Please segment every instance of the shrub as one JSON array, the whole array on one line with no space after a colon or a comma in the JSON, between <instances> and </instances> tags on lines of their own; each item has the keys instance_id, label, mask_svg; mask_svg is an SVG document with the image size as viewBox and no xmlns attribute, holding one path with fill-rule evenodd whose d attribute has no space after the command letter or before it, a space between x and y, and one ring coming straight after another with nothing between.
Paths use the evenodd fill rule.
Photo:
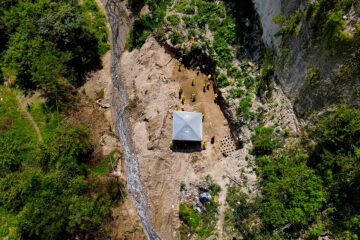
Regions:
<instances>
[{"instance_id":1,"label":"shrub","mask_svg":"<svg viewBox=\"0 0 360 240\"><path fill-rule=\"evenodd\" d=\"M179 216L182 221L189 226L194 230L196 230L198 227L200 223L200 219L196 211L190 207L183 203L180 204Z\"/></svg>"},{"instance_id":2,"label":"shrub","mask_svg":"<svg viewBox=\"0 0 360 240\"><path fill-rule=\"evenodd\" d=\"M321 224L317 226L311 230L306 234L305 239L312 240L316 240L321 236L325 229L325 226L322 224Z\"/></svg>"},{"instance_id":3,"label":"shrub","mask_svg":"<svg viewBox=\"0 0 360 240\"><path fill-rule=\"evenodd\" d=\"M103 87L99 92L97 98L99 99L103 99L105 94L104 89Z\"/></svg>"},{"instance_id":4,"label":"shrub","mask_svg":"<svg viewBox=\"0 0 360 240\"><path fill-rule=\"evenodd\" d=\"M222 88L226 87L230 85L230 83L227 78L223 73L220 73L216 80L217 84L220 88Z\"/></svg>"},{"instance_id":5,"label":"shrub","mask_svg":"<svg viewBox=\"0 0 360 240\"><path fill-rule=\"evenodd\" d=\"M272 78L274 74L273 64L272 63L269 59L270 58L265 58L260 74L260 77L258 78L258 82L256 86L256 95L259 97L261 97L264 91L269 91L271 90L271 86Z\"/></svg>"},{"instance_id":6,"label":"shrub","mask_svg":"<svg viewBox=\"0 0 360 240\"><path fill-rule=\"evenodd\" d=\"M183 16L182 18L187 28L190 28L189 31L191 30L195 31L194 30L193 28L195 27L195 22L192 18L187 16Z\"/></svg>"},{"instance_id":7,"label":"shrub","mask_svg":"<svg viewBox=\"0 0 360 240\"><path fill-rule=\"evenodd\" d=\"M284 22L285 22L286 19L282 13L280 13L277 15L272 19L274 23L281 24Z\"/></svg>"},{"instance_id":8,"label":"shrub","mask_svg":"<svg viewBox=\"0 0 360 240\"><path fill-rule=\"evenodd\" d=\"M176 31L171 31L173 32L169 34L169 38L172 44L174 45L181 44L183 41L185 37L178 32Z\"/></svg>"},{"instance_id":9,"label":"shrub","mask_svg":"<svg viewBox=\"0 0 360 240\"><path fill-rule=\"evenodd\" d=\"M280 23L282 24L280 29L277 34L278 35L283 35L283 36L292 34L300 22L302 15L302 13L301 12L297 10L294 14L291 15L286 19L281 15L276 16L273 20L276 23Z\"/></svg>"},{"instance_id":10,"label":"shrub","mask_svg":"<svg viewBox=\"0 0 360 240\"><path fill-rule=\"evenodd\" d=\"M190 4L188 4L186 0L180 0L175 7L176 10L182 13L187 14L194 14L195 12L195 0L191 0Z\"/></svg>"},{"instance_id":11,"label":"shrub","mask_svg":"<svg viewBox=\"0 0 360 240\"><path fill-rule=\"evenodd\" d=\"M157 1L151 0L146 0L147 4L148 4L152 14L147 14L140 16L140 18L135 21L129 32L128 42L130 51L136 48L140 49L145 42L148 36L158 27L162 25L166 12L167 4L171 1L167 0L161 0Z\"/></svg>"},{"instance_id":12,"label":"shrub","mask_svg":"<svg viewBox=\"0 0 360 240\"><path fill-rule=\"evenodd\" d=\"M314 87L318 86L320 83L321 79L320 74L317 68L313 67L309 67L307 71L306 80L309 86Z\"/></svg>"},{"instance_id":13,"label":"shrub","mask_svg":"<svg viewBox=\"0 0 360 240\"><path fill-rule=\"evenodd\" d=\"M340 106L338 110L321 120L316 129L312 134L316 140L317 144L314 151L311 155L309 161L310 165L316 169L328 187L331 194L332 201L341 206L343 202L360 208L360 180L360 139L360 110L351 108L344 106Z\"/></svg>"},{"instance_id":14,"label":"shrub","mask_svg":"<svg viewBox=\"0 0 360 240\"><path fill-rule=\"evenodd\" d=\"M251 151L251 154L258 155L270 155L275 148L277 143L274 133L274 128L270 127L265 127L261 125L255 128L255 134L251 138L253 145L253 147Z\"/></svg>"},{"instance_id":15,"label":"shrub","mask_svg":"<svg viewBox=\"0 0 360 240\"><path fill-rule=\"evenodd\" d=\"M290 224L295 229L311 223L320 212L325 200L322 190L321 179L315 174L313 170L309 169L306 164L307 156L295 149L291 149L288 151L283 151L271 156L263 156L256 159L257 164L261 170L261 180L263 187L262 193L263 197L262 207L259 214L262 220L262 230L270 232L286 224Z\"/></svg>"},{"instance_id":16,"label":"shrub","mask_svg":"<svg viewBox=\"0 0 360 240\"><path fill-rule=\"evenodd\" d=\"M172 26L175 26L179 24L180 20L179 16L177 15L169 15L171 16L167 16L167 20L169 21Z\"/></svg>"},{"instance_id":17,"label":"shrub","mask_svg":"<svg viewBox=\"0 0 360 240\"><path fill-rule=\"evenodd\" d=\"M245 91L241 89L237 89L231 88L229 92L231 98L239 98L243 96L245 92Z\"/></svg>"},{"instance_id":18,"label":"shrub","mask_svg":"<svg viewBox=\"0 0 360 240\"><path fill-rule=\"evenodd\" d=\"M214 38L213 47L217 55L215 58L217 65L222 68L226 66L226 64L231 63L232 61L233 55L232 57L231 51L227 43L220 35L216 33Z\"/></svg>"},{"instance_id":19,"label":"shrub","mask_svg":"<svg viewBox=\"0 0 360 240\"><path fill-rule=\"evenodd\" d=\"M244 81L244 84L247 89L249 89L253 87L254 83L254 78L252 76L248 75L248 77L247 75Z\"/></svg>"},{"instance_id":20,"label":"shrub","mask_svg":"<svg viewBox=\"0 0 360 240\"><path fill-rule=\"evenodd\" d=\"M239 107L236 108L236 114L239 119L240 115L245 119L243 120L250 120L254 118L254 113L249 111L252 106L252 102L251 100L252 98L250 94L247 94L247 96L241 99L239 103Z\"/></svg>"}]
</instances>

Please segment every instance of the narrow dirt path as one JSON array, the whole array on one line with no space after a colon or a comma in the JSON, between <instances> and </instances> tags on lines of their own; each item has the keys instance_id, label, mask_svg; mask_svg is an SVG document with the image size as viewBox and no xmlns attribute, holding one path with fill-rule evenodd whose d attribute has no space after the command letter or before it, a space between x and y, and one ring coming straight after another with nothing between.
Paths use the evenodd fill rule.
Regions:
<instances>
[{"instance_id":1,"label":"narrow dirt path","mask_svg":"<svg viewBox=\"0 0 360 240\"><path fill-rule=\"evenodd\" d=\"M226 207L225 202L226 204L227 189L226 182L224 181L220 182L219 183L219 184L222 190L219 195L219 201L220 205L218 209L219 219L217 226L219 235L219 240L222 240L223 238L223 229L225 213ZM225 174L228 175L226 171L225 170Z\"/></svg>"},{"instance_id":2,"label":"narrow dirt path","mask_svg":"<svg viewBox=\"0 0 360 240\"><path fill-rule=\"evenodd\" d=\"M21 109L26 115L28 119L29 119L33 126L37 134L38 138L38 139L41 143L43 140L40 130L37 124L30 113L27 110L27 105L25 100L25 102L23 101L24 99L23 97L19 96L19 94L16 95L17 99L21 107Z\"/></svg>"}]
</instances>

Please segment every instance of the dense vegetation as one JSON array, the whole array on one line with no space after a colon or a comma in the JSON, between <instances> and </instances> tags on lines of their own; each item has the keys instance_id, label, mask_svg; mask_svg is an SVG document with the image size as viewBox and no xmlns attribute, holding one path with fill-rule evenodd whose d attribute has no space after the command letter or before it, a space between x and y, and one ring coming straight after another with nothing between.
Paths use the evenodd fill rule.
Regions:
<instances>
[{"instance_id":1,"label":"dense vegetation","mask_svg":"<svg viewBox=\"0 0 360 240\"><path fill-rule=\"evenodd\" d=\"M167 0L161 0L157 1L151 0L145 0L149 7L151 14L147 14L141 15L139 19L136 20L130 30L128 41L129 49L132 50L136 48L140 48L145 42L148 36L158 27L162 25L166 12L167 4L171 1ZM135 6L140 6L141 4L133 2Z\"/></svg>"},{"instance_id":2,"label":"dense vegetation","mask_svg":"<svg viewBox=\"0 0 360 240\"><path fill-rule=\"evenodd\" d=\"M82 126L75 126L68 123L65 117L66 111L65 104L72 105L77 95L75 88L83 82L88 71L100 67L100 56L110 48L107 42L108 35L104 17L93 0L84 0L80 6L77 1L67 0L58 1L46 0L11 0L0 0L0 52L1 84L6 81L7 85L0 86L0 238L17 239L91 239L95 237L104 239L109 233L104 224L110 212L110 207L120 199L121 187L116 179L106 176L112 167L106 158L96 164L90 164L91 155L94 148L89 130ZM20 99L22 94L38 89L45 98L46 102L38 100L25 106L38 125L44 141L39 140L34 128L26 116Z\"/></svg>"},{"instance_id":3,"label":"dense vegetation","mask_svg":"<svg viewBox=\"0 0 360 240\"><path fill-rule=\"evenodd\" d=\"M267 239L271 236L282 239L296 238L301 236L307 239L317 239L325 230L330 230L334 236L344 239L358 239L360 233L358 212L360 191L359 187L360 165L359 157L360 111L346 106L339 106L337 110L320 120L303 141L289 148L285 148L283 140L287 135L277 128L258 126L252 139L253 145L252 154L256 155L257 172L261 179L262 190L260 195L253 202L245 201L249 196L241 192L237 186L232 186L229 190L227 202L234 209L237 214L232 213L231 218L236 228L245 236L256 239ZM251 227L249 223L259 221L259 227ZM243 202L240 205L234 202ZM238 224L239 220L244 224Z\"/></svg>"},{"instance_id":4,"label":"dense vegetation","mask_svg":"<svg viewBox=\"0 0 360 240\"><path fill-rule=\"evenodd\" d=\"M64 83L64 79L76 86L82 83L86 74L90 70L100 66L99 56L109 49L107 42L107 31L105 23L105 17L98 9L96 3L92 0L85 0L81 6L75 1L68 0L58 1L45 0L31 1L8 1L2 0L0 4L1 48L1 69L5 77L21 88L26 90L39 88L44 90L50 98Z\"/></svg>"}]
</instances>

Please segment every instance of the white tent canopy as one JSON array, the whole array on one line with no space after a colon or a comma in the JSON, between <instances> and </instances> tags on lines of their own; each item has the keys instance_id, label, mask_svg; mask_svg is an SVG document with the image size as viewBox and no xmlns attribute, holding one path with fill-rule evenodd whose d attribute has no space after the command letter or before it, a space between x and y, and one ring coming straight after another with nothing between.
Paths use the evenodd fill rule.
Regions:
<instances>
[{"instance_id":1,"label":"white tent canopy","mask_svg":"<svg viewBox=\"0 0 360 240\"><path fill-rule=\"evenodd\" d=\"M189 112L181 111L174 111L173 114L173 135L172 139L176 141L202 141L202 113Z\"/></svg>"}]
</instances>

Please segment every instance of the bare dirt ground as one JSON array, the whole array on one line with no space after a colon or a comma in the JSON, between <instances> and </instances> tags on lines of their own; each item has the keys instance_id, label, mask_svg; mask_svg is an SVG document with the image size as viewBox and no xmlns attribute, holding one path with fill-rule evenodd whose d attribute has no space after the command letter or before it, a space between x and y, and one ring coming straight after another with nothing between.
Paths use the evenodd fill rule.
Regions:
<instances>
[{"instance_id":1,"label":"bare dirt ground","mask_svg":"<svg viewBox=\"0 0 360 240\"><path fill-rule=\"evenodd\" d=\"M113 87L110 69L111 67L111 52L109 51L101 57L103 68L91 74L84 85L78 92L83 96L76 111L71 113L70 122L77 124L84 124L91 130L95 146L95 150L93 154L95 159L110 154L114 149L123 150L115 130L112 116L111 101L111 96ZM144 239L145 236L141 226L137 213L130 196L126 196L125 199L112 209L112 214L111 218L107 224L110 228L111 232L111 239L119 240L122 239ZM121 180L125 184L126 179L122 167L121 153L118 158L119 165L114 170L113 174ZM104 88L104 97L99 99L100 90Z\"/></svg>"},{"instance_id":2,"label":"bare dirt ground","mask_svg":"<svg viewBox=\"0 0 360 240\"><path fill-rule=\"evenodd\" d=\"M166 52L153 38L149 38L140 50L135 50L131 52L125 51L122 56L119 65L120 73L125 80L130 100L131 118L133 137L138 156L142 182L146 191L152 214L152 220L155 229L163 239L179 239L180 235L178 231L180 224L178 214L179 204L181 200L180 185L183 181L187 185L203 181L206 176L210 175L216 183L221 186L222 191L219 197L220 207L219 235L221 236L222 220L228 179L222 176L239 176L238 172L241 166L240 162L244 157L241 151L237 153L238 158L232 157L224 158L219 149L221 138L230 135L228 124L218 105L214 103L214 93L212 86L203 94L203 83L207 81L207 76L181 66L181 71L177 71L179 62ZM175 108L180 108L183 106L185 111L195 111L205 113L205 118L203 124L203 140L207 143L206 150L198 151L173 151L170 147L172 135L172 114ZM179 98L179 87L183 88L185 99L184 106ZM192 102L190 98L192 93L196 93L196 101ZM215 144L211 144L210 139L215 135ZM195 76L195 87L190 83Z\"/></svg>"}]
</instances>

